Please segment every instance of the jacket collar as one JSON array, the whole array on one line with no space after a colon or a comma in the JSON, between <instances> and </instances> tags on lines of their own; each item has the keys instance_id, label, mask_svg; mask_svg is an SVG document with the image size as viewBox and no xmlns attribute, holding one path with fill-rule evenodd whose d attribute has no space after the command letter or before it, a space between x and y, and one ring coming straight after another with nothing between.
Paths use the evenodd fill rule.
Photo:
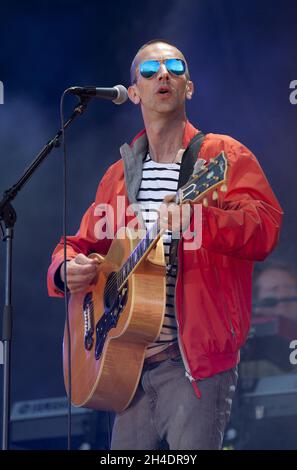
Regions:
<instances>
[{"instance_id":1,"label":"jacket collar","mask_svg":"<svg viewBox=\"0 0 297 470\"><path fill-rule=\"evenodd\" d=\"M148 141L145 129L136 136L130 146L126 143L120 147L120 152L123 160L126 188L128 197L130 204L137 204L137 196L141 182L143 161L147 153L148 147ZM183 148L187 148L191 140L199 131L187 120L183 137Z\"/></svg>"},{"instance_id":2,"label":"jacket collar","mask_svg":"<svg viewBox=\"0 0 297 470\"><path fill-rule=\"evenodd\" d=\"M137 196L141 182L142 176L142 172L143 160L147 154L148 146L148 142L146 132L142 131L141 133L137 135L131 145L129 145L126 143L120 147L120 151L123 161L124 165L125 183L128 197L130 204L137 204Z\"/></svg>"}]
</instances>

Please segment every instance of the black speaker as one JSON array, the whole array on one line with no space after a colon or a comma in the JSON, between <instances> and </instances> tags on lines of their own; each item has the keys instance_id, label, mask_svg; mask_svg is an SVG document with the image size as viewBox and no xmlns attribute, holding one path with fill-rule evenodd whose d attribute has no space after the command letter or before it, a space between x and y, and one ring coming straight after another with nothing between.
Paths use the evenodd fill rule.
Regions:
<instances>
[{"instance_id":1,"label":"black speaker","mask_svg":"<svg viewBox=\"0 0 297 470\"><path fill-rule=\"evenodd\" d=\"M67 399L62 397L17 402L12 406L11 420L10 449L33 449L56 450L67 449L67 433L68 429L67 410ZM113 415L106 413L84 408L78 408L72 407L72 449L96 449L100 450L109 449L110 436L113 419Z\"/></svg>"}]
</instances>

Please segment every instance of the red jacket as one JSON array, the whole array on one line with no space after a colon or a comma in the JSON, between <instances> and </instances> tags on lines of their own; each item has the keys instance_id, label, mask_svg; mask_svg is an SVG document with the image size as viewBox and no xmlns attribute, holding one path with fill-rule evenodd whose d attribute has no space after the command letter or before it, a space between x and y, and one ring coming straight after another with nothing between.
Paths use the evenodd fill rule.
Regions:
<instances>
[{"instance_id":1,"label":"red jacket","mask_svg":"<svg viewBox=\"0 0 297 470\"><path fill-rule=\"evenodd\" d=\"M210 133L206 135L198 156L207 161L224 151L228 161L227 192L219 192L219 198L207 207L203 207L202 218L202 245L200 249L183 250L185 240L180 241L178 255L178 273L176 289L176 311L179 328L179 342L188 376L195 386L195 380L207 377L235 366L239 358L239 350L245 341L250 327L253 260L262 260L271 252L278 239L282 216L282 210L255 156L239 142L228 136ZM122 212L117 215L116 208L116 196L121 195L125 197L125 208L129 203L128 198L131 181L122 159L110 167L99 184L95 201L86 212L76 235L67 238L67 258L71 259L81 252L87 254L96 251L104 255L108 250L112 239L96 240L93 228L100 218L94 215L94 208L101 203L111 204L114 208L114 224L110 224L113 233L133 219ZM54 283L55 274L63 259L63 244L62 239L54 251L48 274L48 290L51 297L64 295ZM183 147L186 147L192 138L198 131L188 122L185 127ZM141 139L146 139L144 130L134 140L128 150L133 151ZM133 154L134 163L142 166L141 156Z\"/></svg>"}]
</instances>

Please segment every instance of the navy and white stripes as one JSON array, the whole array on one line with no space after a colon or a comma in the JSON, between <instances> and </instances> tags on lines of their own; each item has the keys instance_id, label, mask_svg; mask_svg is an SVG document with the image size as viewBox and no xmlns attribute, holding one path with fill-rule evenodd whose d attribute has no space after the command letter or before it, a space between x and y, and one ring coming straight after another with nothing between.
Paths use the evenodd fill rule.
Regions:
<instances>
[{"instance_id":1,"label":"navy and white stripes","mask_svg":"<svg viewBox=\"0 0 297 470\"><path fill-rule=\"evenodd\" d=\"M159 207L166 195L174 195L177 190L180 168L180 163L160 163L153 161L148 154L143 162L142 178L140 188L137 197L147 229L151 227L157 218ZM160 336L156 342L148 346L146 356L146 358L161 351L177 339L177 326L175 317L174 300L176 277L174 274L169 274L166 280L166 293L167 291L165 318ZM163 236L163 241L165 258L167 265L169 260L169 253L171 241L171 232L167 230Z\"/></svg>"}]
</instances>

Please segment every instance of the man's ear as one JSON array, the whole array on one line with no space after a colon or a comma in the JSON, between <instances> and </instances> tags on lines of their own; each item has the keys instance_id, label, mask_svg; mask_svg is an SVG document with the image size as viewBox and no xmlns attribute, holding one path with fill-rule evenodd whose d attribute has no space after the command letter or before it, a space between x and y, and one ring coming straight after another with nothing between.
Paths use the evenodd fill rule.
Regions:
<instances>
[{"instance_id":1,"label":"man's ear","mask_svg":"<svg viewBox=\"0 0 297 470\"><path fill-rule=\"evenodd\" d=\"M193 82L189 80L186 85L186 97L187 99L191 99L194 92L194 86Z\"/></svg>"},{"instance_id":2,"label":"man's ear","mask_svg":"<svg viewBox=\"0 0 297 470\"><path fill-rule=\"evenodd\" d=\"M136 105L140 103L140 98L138 88L136 84L134 84L128 88L128 95L130 100Z\"/></svg>"}]
</instances>

